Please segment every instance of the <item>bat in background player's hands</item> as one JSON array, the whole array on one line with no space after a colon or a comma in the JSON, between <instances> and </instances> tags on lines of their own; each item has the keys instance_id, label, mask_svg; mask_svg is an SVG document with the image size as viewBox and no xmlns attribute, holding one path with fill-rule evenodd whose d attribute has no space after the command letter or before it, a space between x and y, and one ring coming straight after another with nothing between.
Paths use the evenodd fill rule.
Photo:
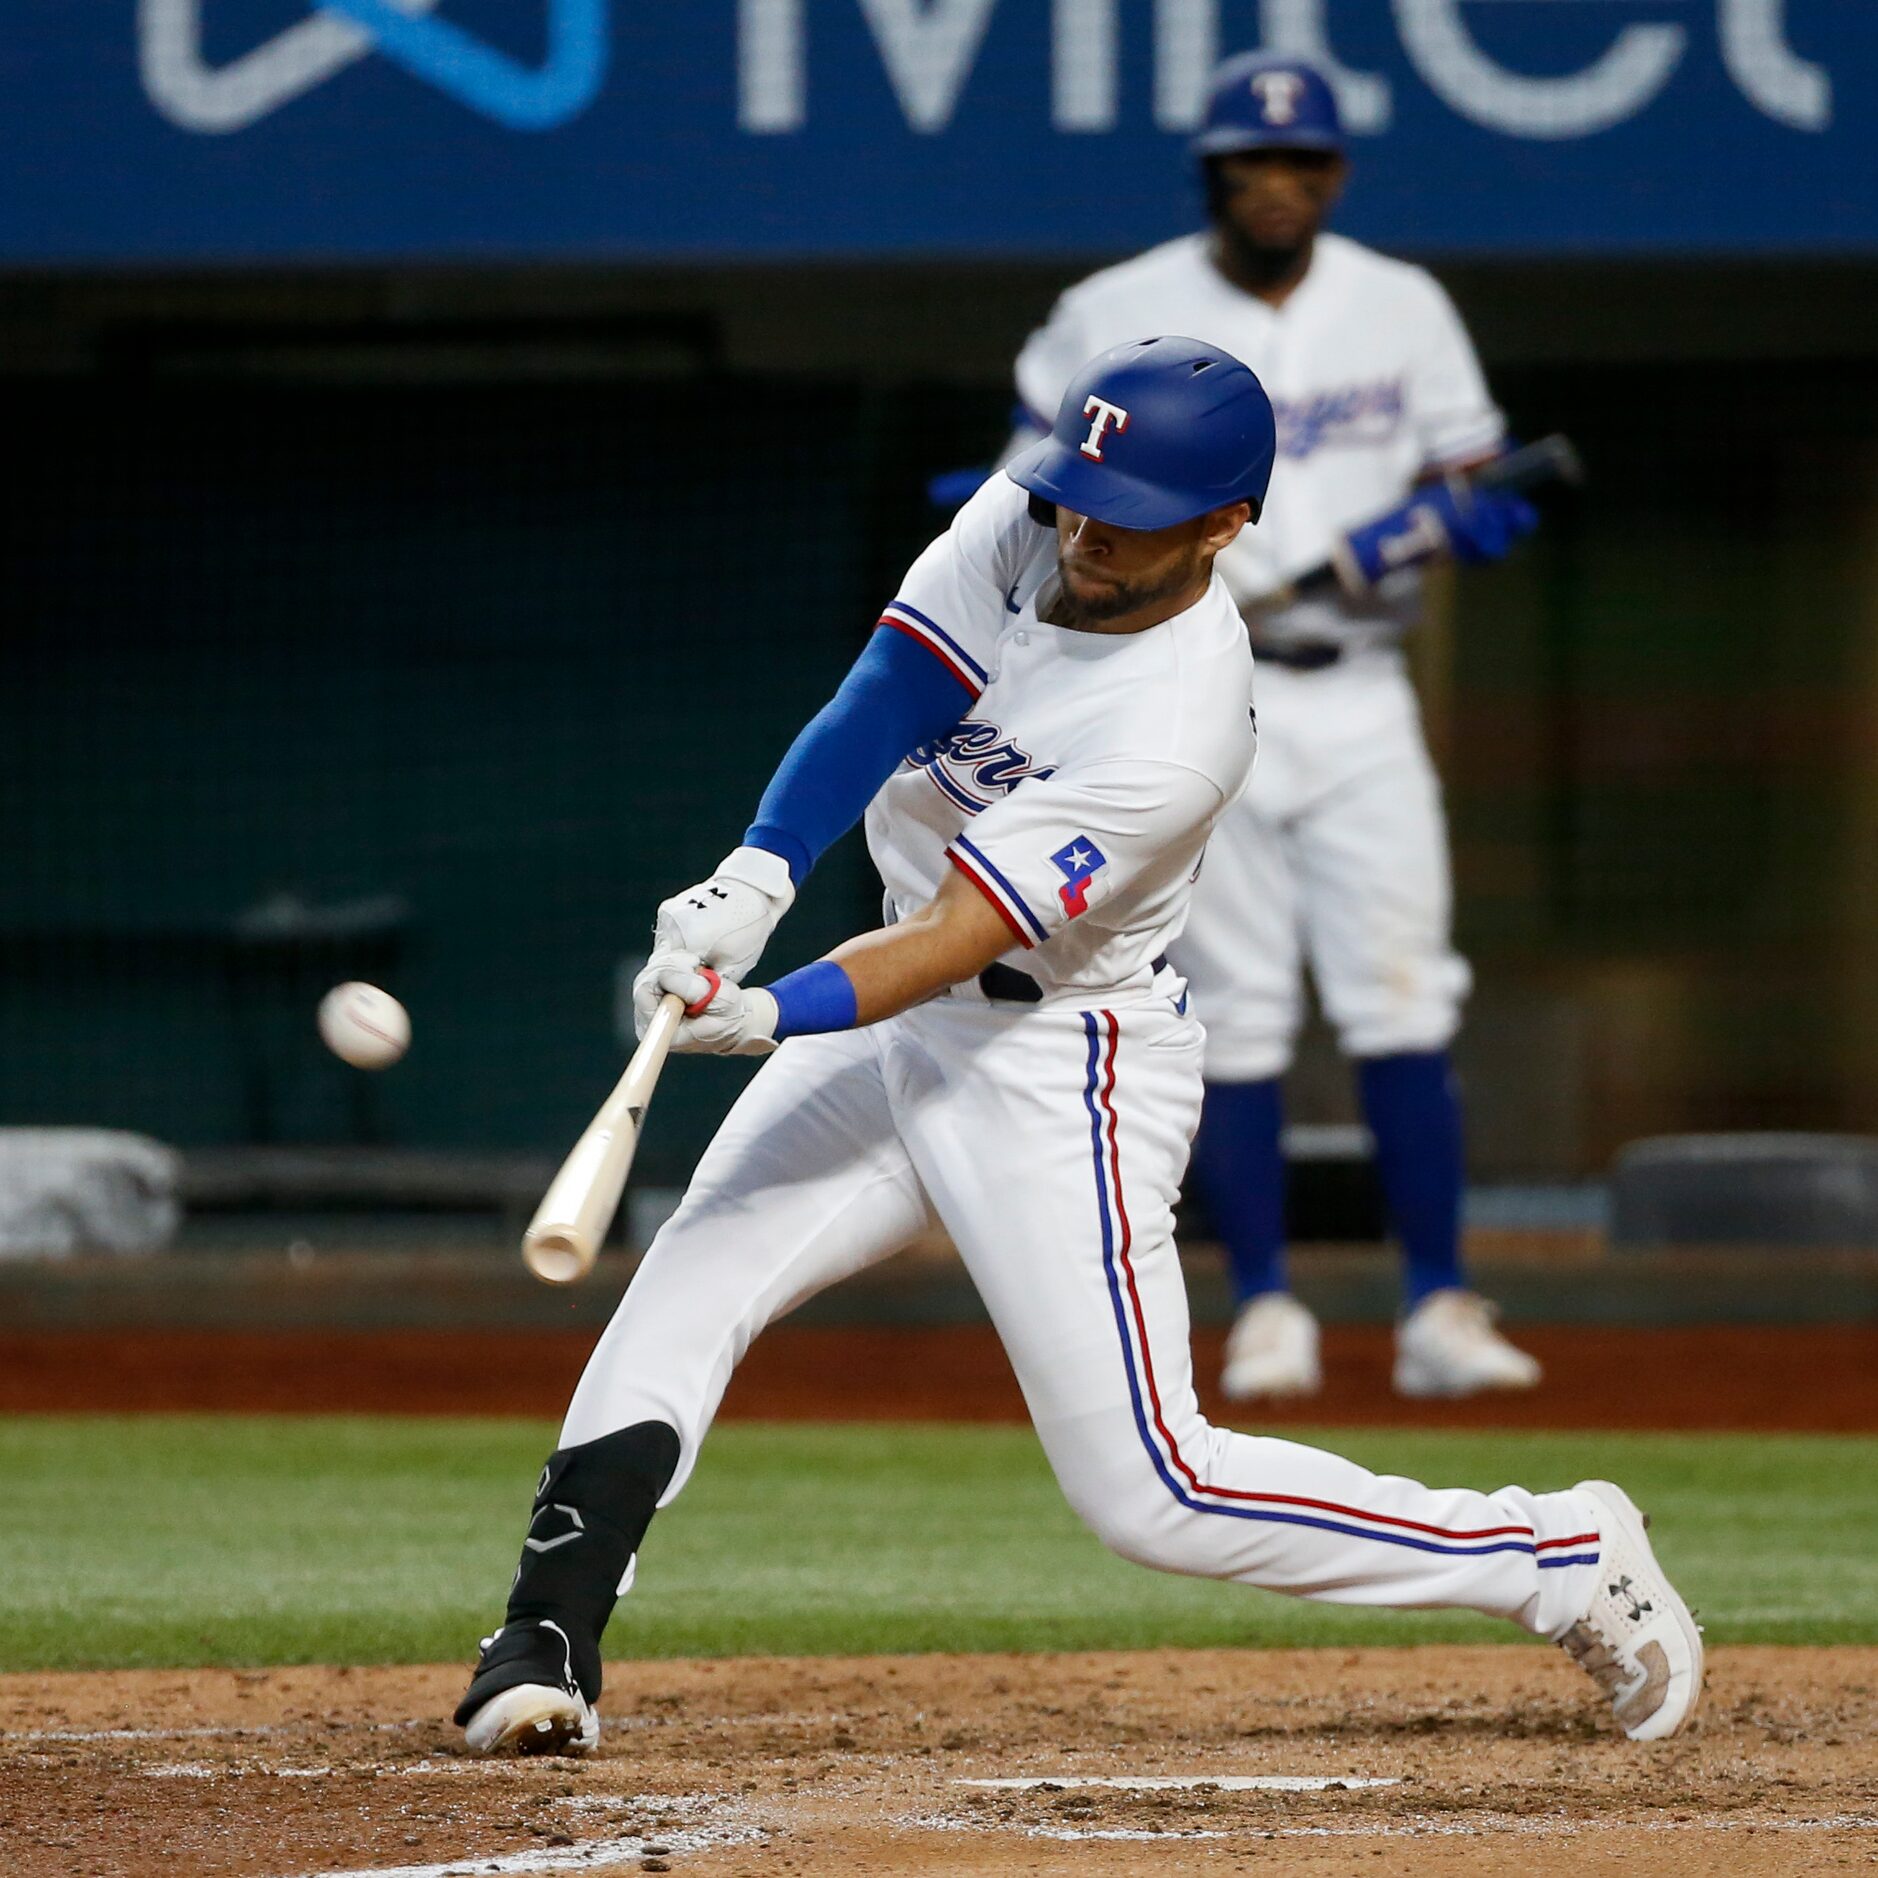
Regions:
<instances>
[{"instance_id":1,"label":"bat in background player's hands","mask_svg":"<svg viewBox=\"0 0 1878 1878\"><path fill-rule=\"evenodd\" d=\"M726 981L737 982L756 964L777 924L792 904L795 892L786 863L777 855L748 845L733 850L709 878L663 901L658 908L654 928L654 960L666 954L685 954L714 969ZM641 1035L648 1019L640 1014Z\"/></svg>"},{"instance_id":2,"label":"bat in background player's hands","mask_svg":"<svg viewBox=\"0 0 1878 1878\"><path fill-rule=\"evenodd\" d=\"M643 1038L664 996L676 994L686 1002L686 1014L670 1046L675 1054L767 1055L777 1047L775 1036L778 1014L777 998L766 989L742 987L717 970L703 964L693 951L656 951L634 982L635 1031Z\"/></svg>"}]
</instances>

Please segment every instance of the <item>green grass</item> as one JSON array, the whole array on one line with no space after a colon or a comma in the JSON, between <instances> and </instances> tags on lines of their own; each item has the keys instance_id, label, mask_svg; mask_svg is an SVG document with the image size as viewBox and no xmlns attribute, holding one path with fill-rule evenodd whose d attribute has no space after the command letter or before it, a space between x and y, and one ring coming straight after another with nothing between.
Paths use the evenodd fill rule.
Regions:
<instances>
[{"instance_id":1,"label":"green grass","mask_svg":"<svg viewBox=\"0 0 1878 1878\"><path fill-rule=\"evenodd\" d=\"M510 1422L152 1417L0 1422L0 1668L462 1659L498 1615L549 1427ZM614 1656L1518 1640L1511 1628L1463 1614L1350 1611L1147 1572L1105 1554L1064 1508L1028 1429L729 1425L715 1434L691 1487L656 1526L639 1584L608 1633ZM1663 1554L1719 1642L1878 1642L1878 1440L1838 1438L1474 1434L1343 1430L1319 1439L1372 1467L1450 1484L1556 1486L1593 1473L1615 1476L1656 1513Z\"/></svg>"}]
</instances>

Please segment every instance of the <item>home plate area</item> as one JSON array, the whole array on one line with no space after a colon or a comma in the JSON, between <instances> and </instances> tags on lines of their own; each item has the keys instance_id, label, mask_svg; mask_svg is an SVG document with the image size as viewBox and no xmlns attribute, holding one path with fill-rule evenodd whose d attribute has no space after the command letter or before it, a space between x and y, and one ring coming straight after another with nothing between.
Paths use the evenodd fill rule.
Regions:
<instances>
[{"instance_id":1,"label":"home plate area","mask_svg":"<svg viewBox=\"0 0 1878 1878\"><path fill-rule=\"evenodd\" d=\"M617 1663L610 1670L601 1752L590 1761L471 1760L445 1719L463 1677L459 1666L23 1675L0 1678L0 1868L11 1878L469 1878L486 1873L673 1871L750 1878L778 1873L1478 1872L1725 1871L1733 1878L1867 1869L1878 1856L1878 1649L1718 1649L1704 1723L1684 1739L1644 1748L1618 1738L1592 1687L1552 1650L1514 1647Z\"/></svg>"}]
</instances>

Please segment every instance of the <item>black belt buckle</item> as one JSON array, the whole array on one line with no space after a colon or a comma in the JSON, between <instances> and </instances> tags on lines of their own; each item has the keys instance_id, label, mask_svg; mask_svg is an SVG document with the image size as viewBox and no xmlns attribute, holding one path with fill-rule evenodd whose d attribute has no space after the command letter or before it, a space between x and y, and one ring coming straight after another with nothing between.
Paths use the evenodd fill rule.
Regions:
<instances>
[{"instance_id":1,"label":"black belt buckle","mask_svg":"<svg viewBox=\"0 0 1878 1878\"><path fill-rule=\"evenodd\" d=\"M1340 663L1344 648L1336 642L1312 640L1283 643L1255 641L1251 643L1255 660L1263 660L1293 670L1306 672L1321 670Z\"/></svg>"},{"instance_id":2,"label":"black belt buckle","mask_svg":"<svg viewBox=\"0 0 1878 1878\"><path fill-rule=\"evenodd\" d=\"M1044 994L1041 985L1027 973L995 961L980 973L977 981L987 1000L1030 1004L1041 1002Z\"/></svg>"}]
</instances>

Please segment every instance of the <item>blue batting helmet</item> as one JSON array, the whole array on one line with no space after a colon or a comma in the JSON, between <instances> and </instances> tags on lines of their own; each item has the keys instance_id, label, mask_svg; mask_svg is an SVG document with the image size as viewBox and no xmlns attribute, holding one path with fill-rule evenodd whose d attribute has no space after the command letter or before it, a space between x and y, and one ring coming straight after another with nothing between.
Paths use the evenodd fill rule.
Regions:
<instances>
[{"instance_id":1,"label":"blue batting helmet","mask_svg":"<svg viewBox=\"0 0 1878 1878\"><path fill-rule=\"evenodd\" d=\"M1343 127L1335 95L1326 77L1305 59L1254 51L1234 57L1218 67L1210 87L1202 126L1188 147L1195 160L1261 149L1306 149L1342 154L1345 147Z\"/></svg>"},{"instance_id":2,"label":"blue batting helmet","mask_svg":"<svg viewBox=\"0 0 1878 1878\"><path fill-rule=\"evenodd\" d=\"M1119 527L1144 530L1167 527L1244 500L1258 520L1273 465L1277 440L1272 405L1254 372L1224 349L1184 337L1159 337L1126 343L1097 357L1076 376L1063 398L1050 436L1012 459L1006 474L1034 496Z\"/></svg>"}]
</instances>

